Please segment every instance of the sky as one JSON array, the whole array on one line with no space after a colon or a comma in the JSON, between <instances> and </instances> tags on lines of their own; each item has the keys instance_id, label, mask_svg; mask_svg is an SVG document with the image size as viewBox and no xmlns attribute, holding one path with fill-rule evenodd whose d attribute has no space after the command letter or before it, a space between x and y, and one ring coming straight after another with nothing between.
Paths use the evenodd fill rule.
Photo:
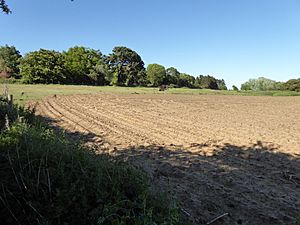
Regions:
<instances>
[{"instance_id":1,"label":"sky","mask_svg":"<svg viewBox=\"0 0 300 225\"><path fill-rule=\"evenodd\" d=\"M7 44L15 46L22 54L42 48L62 51L76 45L88 47L100 50L104 54L109 54L115 46L126 46L136 51L142 58L146 65L156 63L163 65L167 68L172 66L182 72L197 76L201 74L214 76L225 80L228 87L235 85L239 86L250 78L256 78L261 76L280 81L300 77L300 0L76 0L72 2L68 0L6 0L13 13L9 15L0 14L0 46Z\"/></svg>"}]
</instances>

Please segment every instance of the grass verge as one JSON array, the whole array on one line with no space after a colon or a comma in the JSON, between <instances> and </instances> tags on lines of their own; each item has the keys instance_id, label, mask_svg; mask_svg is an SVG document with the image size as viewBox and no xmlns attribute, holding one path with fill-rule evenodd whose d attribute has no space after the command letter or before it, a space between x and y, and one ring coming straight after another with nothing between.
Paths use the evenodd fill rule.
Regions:
<instances>
[{"instance_id":1,"label":"grass verge","mask_svg":"<svg viewBox=\"0 0 300 225\"><path fill-rule=\"evenodd\" d=\"M60 225L111 224L121 225L126 224L150 225L159 224L180 224L180 217L179 208L173 199L165 193L159 193L152 187L145 173L137 167L104 155L99 156L89 149L68 141L63 134L56 134L40 122L33 119L28 111L24 119L31 119L31 123L22 123L11 117L9 121L9 127L4 126L0 134L0 219L2 224L35 224ZM17 114L22 113L16 106L12 106ZM4 107L6 101L1 101L0 110Z\"/></svg>"}]
</instances>

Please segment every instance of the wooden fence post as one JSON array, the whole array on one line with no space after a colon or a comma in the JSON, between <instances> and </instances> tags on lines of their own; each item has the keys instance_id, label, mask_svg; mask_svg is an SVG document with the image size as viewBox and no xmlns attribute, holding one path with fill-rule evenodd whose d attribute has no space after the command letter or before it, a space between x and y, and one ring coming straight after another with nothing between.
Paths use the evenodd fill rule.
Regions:
<instances>
[{"instance_id":1,"label":"wooden fence post","mask_svg":"<svg viewBox=\"0 0 300 225\"><path fill-rule=\"evenodd\" d=\"M8 103L11 105L13 105L13 95L9 94L8 97Z\"/></svg>"}]
</instances>

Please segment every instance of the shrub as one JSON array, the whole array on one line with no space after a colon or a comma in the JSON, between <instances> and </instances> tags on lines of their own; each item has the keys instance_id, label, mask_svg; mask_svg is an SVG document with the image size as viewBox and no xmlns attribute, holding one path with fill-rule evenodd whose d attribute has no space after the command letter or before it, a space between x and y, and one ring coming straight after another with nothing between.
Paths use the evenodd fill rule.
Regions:
<instances>
[{"instance_id":1,"label":"shrub","mask_svg":"<svg viewBox=\"0 0 300 225\"><path fill-rule=\"evenodd\" d=\"M300 78L298 79L292 79L283 84L283 88L290 91L296 91L300 92Z\"/></svg>"},{"instance_id":2,"label":"shrub","mask_svg":"<svg viewBox=\"0 0 300 225\"><path fill-rule=\"evenodd\" d=\"M2 99L0 103L1 121L3 121L3 115L9 115L12 124L9 129L0 131L0 162L1 166L0 175L0 219L2 224L35 224L60 225L67 224L72 225L83 224L150 224L179 224L179 211L174 201L161 192L157 193L150 186L147 176L142 170L120 160L104 155L99 156L92 151L66 139L62 133L57 134L40 123L34 118L32 113L14 105L10 107L6 99ZM16 121L17 115L24 115L28 118L32 117L30 125Z\"/></svg>"},{"instance_id":3,"label":"shrub","mask_svg":"<svg viewBox=\"0 0 300 225\"><path fill-rule=\"evenodd\" d=\"M173 215L178 215L176 207L172 208L170 204L158 204L151 203L150 199L155 199L151 194L147 178L144 172L129 164L122 162L115 162L106 156L98 156L89 150L69 142L64 138L54 135L52 131L38 126L29 127L28 125L18 124L0 135L0 160L2 168L1 173L0 213L1 221L5 224L132 224L172 224L177 223L171 218L179 218Z\"/></svg>"},{"instance_id":4,"label":"shrub","mask_svg":"<svg viewBox=\"0 0 300 225\"><path fill-rule=\"evenodd\" d=\"M200 76L196 78L195 85L196 87L204 89L215 89L215 90L219 89L218 84L218 80L212 76L207 75L207 76L200 75ZM224 84L225 86L225 81Z\"/></svg>"},{"instance_id":5,"label":"shrub","mask_svg":"<svg viewBox=\"0 0 300 225\"><path fill-rule=\"evenodd\" d=\"M169 85L174 85L174 86L178 84L180 73L176 68L172 67L171 67L167 69L166 70L166 81L165 83Z\"/></svg>"},{"instance_id":6,"label":"shrub","mask_svg":"<svg viewBox=\"0 0 300 225\"><path fill-rule=\"evenodd\" d=\"M25 109L23 107L19 107L16 105L11 105L6 98L7 97L0 97L0 131L4 129L6 123L11 124L15 122L18 118L22 117L26 120L30 122L32 122L34 118L33 110Z\"/></svg>"},{"instance_id":7,"label":"shrub","mask_svg":"<svg viewBox=\"0 0 300 225\"><path fill-rule=\"evenodd\" d=\"M168 86L166 85L160 85L159 87L159 91L164 91L168 89Z\"/></svg>"},{"instance_id":8,"label":"shrub","mask_svg":"<svg viewBox=\"0 0 300 225\"><path fill-rule=\"evenodd\" d=\"M177 88L179 87L175 84L171 84L167 86L169 87L167 88L171 88L169 89L173 88Z\"/></svg>"},{"instance_id":9,"label":"shrub","mask_svg":"<svg viewBox=\"0 0 300 225\"><path fill-rule=\"evenodd\" d=\"M193 88L195 83L195 78L192 76L188 74L184 73L180 73L178 79L178 84L177 82L178 87L184 87Z\"/></svg>"},{"instance_id":10,"label":"shrub","mask_svg":"<svg viewBox=\"0 0 300 225\"><path fill-rule=\"evenodd\" d=\"M147 77L152 86L154 86L156 87L164 84L166 80L167 77L165 67L161 65L157 64L149 64L147 67Z\"/></svg>"},{"instance_id":11,"label":"shrub","mask_svg":"<svg viewBox=\"0 0 300 225\"><path fill-rule=\"evenodd\" d=\"M261 91L276 90L280 89L280 87L281 83L267 78L261 77L260 77L256 79L250 79L246 82L241 85L241 90L248 90Z\"/></svg>"},{"instance_id":12,"label":"shrub","mask_svg":"<svg viewBox=\"0 0 300 225\"><path fill-rule=\"evenodd\" d=\"M31 52L27 54L22 58L20 66L22 81L25 83L39 83L50 84L65 83L66 79L65 75L65 71L62 54L60 52L42 49L38 51Z\"/></svg>"},{"instance_id":13,"label":"shrub","mask_svg":"<svg viewBox=\"0 0 300 225\"><path fill-rule=\"evenodd\" d=\"M225 80L223 79L215 79L217 80L218 90L228 90L226 84L225 85Z\"/></svg>"},{"instance_id":14,"label":"shrub","mask_svg":"<svg viewBox=\"0 0 300 225\"><path fill-rule=\"evenodd\" d=\"M102 53L98 50L96 50L80 46L76 46L71 48L69 48L67 52L63 52L64 64L66 71L67 76L66 77L67 83L78 84L85 84L102 85L106 84L105 80L106 70L103 62L103 58Z\"/></svg>"}]
</instances>

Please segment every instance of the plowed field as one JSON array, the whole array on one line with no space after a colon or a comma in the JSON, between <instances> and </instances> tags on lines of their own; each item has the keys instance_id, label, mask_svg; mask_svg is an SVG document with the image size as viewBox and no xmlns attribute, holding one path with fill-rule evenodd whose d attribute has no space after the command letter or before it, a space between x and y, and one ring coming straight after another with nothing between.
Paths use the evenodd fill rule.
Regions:
<instances>
[{"instance_id":1,"label":"plowed field","mask_svg":"<svg viewBox=\"0 0 300 225\"><path fill-rule=\"evenodd\" d=\"M229 213L212 224L293 224L296 217L300 212L300 97L261 97L239 96L208 96L164 94L114 94L104 93L93 95L77 95L50 97L40 101L37 106L37 113L51 120L54 125L61 126L68 131L75 132L80 136L89 138L88 142L94 142L101 150L117 155L125 156L130 160L145 169L155 184L170 189L182 204L183 211L187 218L195 224L203 224L225 213Z\"/></svg>"}]
</instances>

